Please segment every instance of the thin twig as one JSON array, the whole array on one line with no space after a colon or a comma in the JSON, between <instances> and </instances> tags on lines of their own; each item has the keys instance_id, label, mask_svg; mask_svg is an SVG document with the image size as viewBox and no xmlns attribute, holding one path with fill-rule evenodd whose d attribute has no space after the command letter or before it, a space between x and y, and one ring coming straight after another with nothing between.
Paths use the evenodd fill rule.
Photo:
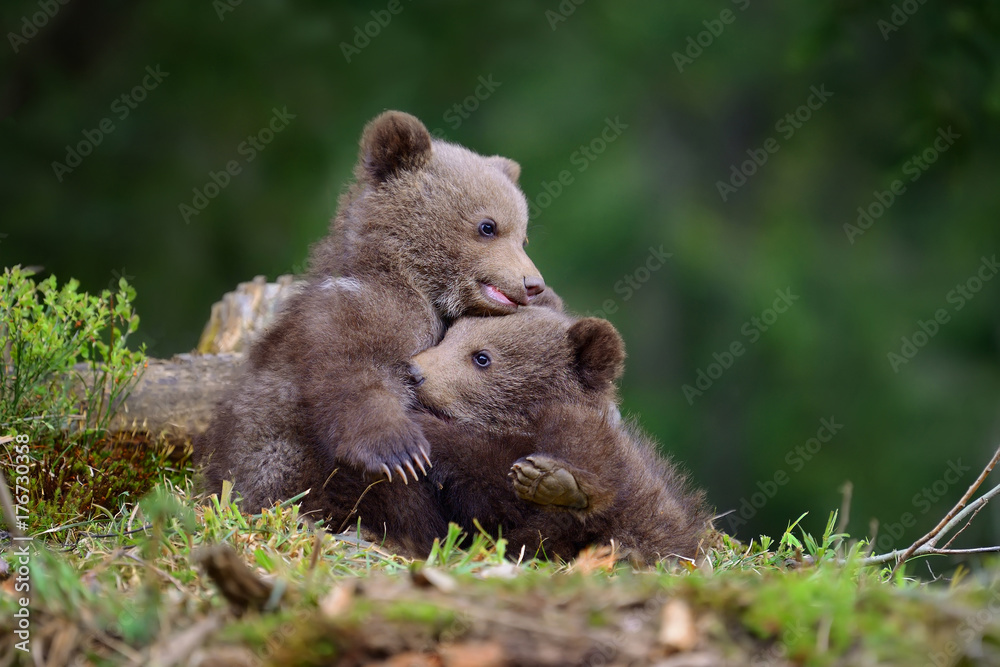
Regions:
<instances>
[{"instance_id":1,"label":"thin twig","mask_svg":"<svg viewBox=\"0 0 1000 667\"><path fill-rule=\"evenodd\" d=\"M944 548L937 548L935 545L938 539L948 533L970 513L974 515L994 497L1000 493L1000 485L997 485L953 517L939 533L936 537L907 555L911 548L897 550L886 554L862 558L859 563L866 565L884 563L904 556L909 557L921 555L953 555L1000 552L1000 546L985 547L970 549L950 549L946 546L952 542L947 542Z\"/></svg>"},{"instance_id":2,"label":"thin twig","mask_svg":"<svg viewBox=\"0 0 1000 667\"><path fill-rule=\"evenodd\" d=\"M356 512L361 502L367 493L376 485L386 481L385 479L379 479L369 485L362 493L353 507L344 520L337 532L340 533L344 531L350 519Z\"/></svg>"},{"instance_id":3,"label":"thin twig","mask_svg":"<svg viewBox=\"0 0 1000 667\"><path fill-rule=\"evenodd\" d=\"M1000 545L996 546L962 549L948 549L935 547L925 544L915 551L911 556L936 555L962 555L988 553L996 553L1000 552ZM894 560L904 554L907 550L901 549L889 553L863 558L858 561L861 565L870 565L883 563Z\"/></svg>"},{"instance_id":4,"label":"thin twig","mask_svg":"<svg viewBox=\"0 0 1000 667\"><path fill-rule=\"evenodd\" d=\"M980 511L986 506L986 502L976 507L972 515L961 529L954 534L942 548L945 549L949 548L951 545L971 524Z\"/></svg>"},{"instance_id":5,"label":"thin twig","mask_svg":"<svg viewBox=\"0 0 1000 667\"><path fill-rule=\"evenodd\" d=\"M948 533L971 513L975 513L991 499L1000 493L1000 483L989 491L969 505L949 522L942 531L940 535L930 542L933 546L942 537Z\"/></svg>"},{"instance_id":6,"label":"thin twig","mask_svg":"<svg viewBox=\"0 0 1000 667\"><path fill-rule=\"evenodd\" d=\"M932 553L938 555L957 555L968 554L991 553L995 553L1000 552L1000 545L996 546L958 549L936 548L931 549L928 553Z\"/></svg>"},{"instance_id":7,"label":"thin twig","mask_svg":"<svg viewBox=\"0 0 1000 667\"><path fill-rule=\"evenodd\" d=\"M862 565L871 565L884 563L895 559L907 551L904 549L899 549L888 553L865 557L857 561Z\"/></svg>"},{"instance_id":8,"label":"thin twig","mask_svg":"<svg viewBox=\"0 0 1000 667\"><path fill-rule=\"evenodd\" d=\"M1000 459L1000 447L998 447L991 460L958 502L938 524L929 532L915 542L903 552L893 569L893 573L921 547L927 544L934 546L941 535L952 527L954 519L965 515L960 513L961 510L990 473Z\"/></svg>"}]
</instances>

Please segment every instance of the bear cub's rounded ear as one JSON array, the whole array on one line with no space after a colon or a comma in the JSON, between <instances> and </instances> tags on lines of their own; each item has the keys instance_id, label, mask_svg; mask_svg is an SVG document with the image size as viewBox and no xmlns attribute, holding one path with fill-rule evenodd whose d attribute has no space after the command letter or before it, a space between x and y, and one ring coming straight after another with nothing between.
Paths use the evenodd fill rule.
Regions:
<instances>
[{"instance_id":1,"label":"bear cub's rounded ear","mask_svg":"<svg viewBox=\"0 0 1000 667\"><path fill-rule=\"evenodd\" d=\"M431 136L422 122L412 115L397 111L386 111L370 121L364 129L361 141L361 160L367 175L376 184L384 182L401 171L420 169L429 159L431 154Z\"/></svg>"},{"instance_id":2,"label":"bear cub's rounded ear","mask_svg":"<svg viewBox=\"0 0 1000 667\"><path fill-rule=\"evenodd\" d=\"M584 386L590 390L602 391L608 388L608 384L618 379L623 372L625 355L624 343L616 329L606 320L591 317L582 319L573 324L568 331L569 342L575 355L576 370Z\"/></svg>"},{"instance_id":3,"label":"bear cub's rounded ear","mask_svg":"<svg viewBox=\"0 0 1000 667\"><path fill-rule=\"evenodd\" d=\"M505 157L499 156L492 156L487 159L491 165L499 169L505 175L517 186L521 171L520 165L516 162Z\"/></svg>"}]
</instances>

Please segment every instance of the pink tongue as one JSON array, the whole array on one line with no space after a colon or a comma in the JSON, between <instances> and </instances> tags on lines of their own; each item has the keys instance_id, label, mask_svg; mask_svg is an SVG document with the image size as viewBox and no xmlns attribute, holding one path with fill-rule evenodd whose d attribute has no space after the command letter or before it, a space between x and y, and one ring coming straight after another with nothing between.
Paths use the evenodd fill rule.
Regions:
<instances>
[{"instance_id":1,"label":"pink tongue","mask_svg":"<svg viewBox=\"0 0 1000 667\"><path fill-rule=\"evenodd\" d=\"M492 285L486 284L484 282L484 290L489 297L500 303L507 305L516 305L514 302Z\"/></svg>"}]
</instances>

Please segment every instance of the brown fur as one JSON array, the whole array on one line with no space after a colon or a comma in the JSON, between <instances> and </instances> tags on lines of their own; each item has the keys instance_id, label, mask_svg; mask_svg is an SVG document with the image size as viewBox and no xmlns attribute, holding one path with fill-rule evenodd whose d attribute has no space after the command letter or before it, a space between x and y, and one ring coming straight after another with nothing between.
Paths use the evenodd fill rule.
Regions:
<instances>
[{"instance_id":1,"label":"brown fur","mask_svg":"<svg viewBox=\"0 0 1000 667\"><path fill-rule=\"evenodd\" d=\"M365 529L405 543L404 549L423 553L445 526L425 485L400 485L400 479L412 481L431 448L406 407L414 400L406 373L410 357L439 341L448 322L464 314L507 314L526 304L545 286L526 252L527 203L515 180L520 168L507 158L480 156L459 146L432 139L418 119L399 112L386 112L372 121L363 132L355 182L341 199L331 234L313 249L307 287L289 302L275 324L252 346L243 378L219 406L208 430L195 444L196 461L203 466L208 491L217 493L223 480L232 480L246 507L254 510L311 489L303 504L306 511L325 518L334 529L359 517ZM369 484L381 479L388 470L393 481L375 484L353 515L350 511ZM496 226L493 236L481 234L481 223L488 218ZM506 300L493 299L484 285L492 285Z\"/></svg>"},{"instance_id":2,"label":"brown fur","mask_svg":"<svg viewBox=\"0 0 1000 667\"><path fill-rule=\"evenodd\" d=\"M418 382L417 395L429 412L420 422L433 448L430 480L437 486L446 517L472 531L474 519L493 534L503 532L515 552L524 546L530 556L540 547L546 555L572 558L585 546L615 541L624 553L642 562L677 555L693 559L710 517L701 493L690 489L685 478L672 464L655 454L655 444L633 426L622 424L617 412L615 381L621 373L624 356L622 340L609 322L593 318L576 319L546 308L531 306L504 318L468 318L457 321L439 345L415 356L412 370ZM517 496L507 473L529 466L528 456L569 473L573 493L586 504L582 507L552 505L537 488L524 495L548 504L530 503ZM474 362L477 355L488 354L491 363L484 369Z\"/></svg>"}]
</instances>

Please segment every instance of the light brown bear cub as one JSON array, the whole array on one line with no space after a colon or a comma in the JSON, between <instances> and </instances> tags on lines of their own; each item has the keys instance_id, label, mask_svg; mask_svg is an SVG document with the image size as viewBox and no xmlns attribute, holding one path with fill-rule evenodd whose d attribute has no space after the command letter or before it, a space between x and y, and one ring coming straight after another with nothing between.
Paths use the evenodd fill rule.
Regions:
<instances>
[{"instance_id":1,"label":"light brown bear cub","mask_svg":"<svg viewBox=\"0 0 1000 667\"><path fill-rule=\"evenodd\" d=\"M334 529L360 516L362 526L389 538L402 537L404 550L422 552L446 527L429 494L398 483L413 478L429 464L430 445L407 407L414 400L407 373L409 358L439 341L449 321L464 315L506 315L527 304L545 288L539 272L525 253L528 204L517 184L520 166L504 157L483 157L459 146L432 139L425 126L411 115L388 111L371 121L363 132L354 183L341 198L330 235L313 248L305 289L288 301L275 324L251 348L244 376L217 409L209 429L195 444L195 460L202 465L209 492L219 491L223 480L232 480L246 507L254 510L311 489L302 509L327 520ZM353 513L352 509L371 482L384 476L394 482L375 485ZM414 544L409 524L426 526Z\"/></svg>"},{"instance_id":2,"label":"light brown bear cub","mask_svg":"<svg viewBox=\"0 0 1000 667\"><path fill-rule=\"evenodd\" d=\"M623 369L623 341L609 322L594 318L577 319L549 308L529 306L505 318L462 318L451 327L440 344L415 356L412 369L419 399L429 414L422 419L423 430L433 445L430 481L437 488L446 518L473 532L475 519L488 531L507 537L515 553L524 545L529 556L538 553L570 559L587 545L615 542L631 559L645 563L672 556L695 558L711 517L701 492L690 489L686 479L671 463L657 455L654 444L634 427L621 423L617 412L615 383Z\"/></svg>"}]
</instances>

